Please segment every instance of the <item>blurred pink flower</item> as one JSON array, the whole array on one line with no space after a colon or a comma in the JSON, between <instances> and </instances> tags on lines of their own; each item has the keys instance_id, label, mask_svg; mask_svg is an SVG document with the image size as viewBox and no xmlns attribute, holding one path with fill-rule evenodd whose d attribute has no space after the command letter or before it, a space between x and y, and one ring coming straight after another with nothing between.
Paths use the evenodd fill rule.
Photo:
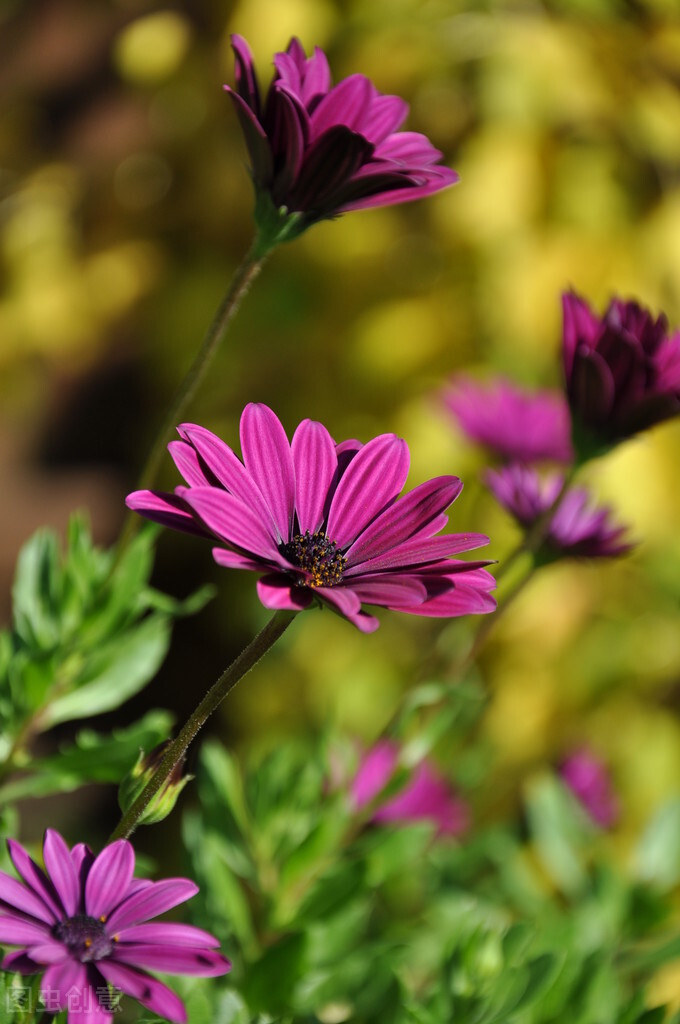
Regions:
<instances>
[{"instance_id":1,"label":"blurred pink flower","mask_svg":"<svg viewBox=\"0 0 680 1024\"><path fill-rule=\"evenodd\" d=\"M559 392L523 390L502 377L483 384L465 376L453 379L452 387L444 393L444 401L468 437L487 448L490 452L504 460L525 463L551 461L569 464L573 458L570 436L571 428L568 408L564 398Z\"/></svg>"},{"instance_id":2,"label":"blurred pink flower","mask_svg":"<svg viewBox=\"0 0 680 1024\"><path fill-rule=\"evenodd\" d=\"M634 548L634 543L624 538L627 527L611 521L611 508L605 506L593 507L588 491L582 488L571 488L566 491L553 515L539 554L544 563L562 557L585 557L590 558L615 557L623 554ZM534 468L511 464L498 470L487 470L485 480L498 502L523 526L529 529L551 508L563 485L563 478L559 473L542 478Z\"/></svg>"},{"instance_id":3,"label":"blurred pink flower","mask_svg":"<svg viewBox=\"0 0 680 1024\"><path fill-rule=\"evenodd\" d=\"M583 747L569 755L563 762L560 768L560 777L572 792L594 822L604 828L612 827L618 820L620 813L619 803L613 788L609 774L602 760Z\"/></svg>"},{"instance_id":4,"label":"blurred pink flower","mask_svg":"<svg viewBox=\"0 0 680 1024\"><path fill-rule=\"evenodd\" d=\"M261 204L258 212L269 218L299 213L297 230L285 235L290 238L315 222L350 210L394 204L425 197L457 182L458 174L440 163L442 155L424 135L398 130L408 114L408 105L399 97L380 94L368 78L356 73L333 86L326 56L318 46L309 58L298 39L293 38L285 52L274 55L275 75L263 102L249 46L241 36L235 34L231 39L235 57L236 88L225 87L236 108L251 160L251 171L258 198L269 197L268 212Z\"/></svg>"},{"instance_id":5,"label":"blurred pink flower","mask_svg":"<svg viewBox=\"0 0 680 1024\"><path fill-rule=\"evenodd\" d=\"M459 836L469 827L470 815L467 803L457 795L451 785L439 774L429 760L423 760L413 768L402 789L378 805L372 816L372 820L380 823L430 821L438 824L438 835ZM364 754L351 787L351 797L357 811L376 798L392 778L397 768L400 748L394 743L387 740L381 740Z\"/></svg>"}]
</instances>

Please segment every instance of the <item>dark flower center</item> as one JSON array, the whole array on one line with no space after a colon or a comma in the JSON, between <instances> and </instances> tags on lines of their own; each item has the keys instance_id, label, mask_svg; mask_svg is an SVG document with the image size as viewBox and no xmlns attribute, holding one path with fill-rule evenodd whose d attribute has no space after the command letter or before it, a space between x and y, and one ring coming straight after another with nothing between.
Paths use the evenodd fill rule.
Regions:
<instances>
[{"instance_id":1,"label":"dark flower center","mask_svg":"<svg viewBox=\"0 0 680 1024\"><path fill-rule=\"evenodd\" d=\"M328 539L322 531L312 534L307 530L304 535L297 534L279 550L290 562L311 575L297 577L296 585L314 588L319 587L331 587L341 582L346 563L346 559L338 549L336 543Z\"/></svg>"},{"instance_id":2,"label":"dark flower center","mask_svg":"<svg viewBox=\"0 0 680 1024\"><path fill-rule=\"evenodd\" d=\"M78 915L58 922L53 929L53 936L67 947L72 956L82 962L98 960L109 956L113 948L113 941L107 934L103 922L86 915Z\"/></svg>"}]
</instances>

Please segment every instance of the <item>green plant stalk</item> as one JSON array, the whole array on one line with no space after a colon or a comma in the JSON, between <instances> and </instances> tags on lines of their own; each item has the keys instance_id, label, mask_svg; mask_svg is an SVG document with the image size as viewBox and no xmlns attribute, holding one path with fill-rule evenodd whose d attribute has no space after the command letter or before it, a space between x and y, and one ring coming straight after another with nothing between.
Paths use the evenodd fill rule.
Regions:
<instances>
[{"instance_id":1,"label":"green plant stalk","mask_svg":"<svg viewBox=\"0 0 680 1024\"><path fill-rule=\"evenodd\" d=\"M210 716L243 676L247 674L280 637L294 619L296 612L279 609L251 642L225 670L203 698L167 750L156 771L145 788L122 817L118 825L111 835L109 842L122 838L128 838L134 830L145 808L184 756L190 744Z\"/></svg>"},{"instance_id":2,"label":"green plant stalk","mask_svg":"<svg viewBox=\"0 0 680 1024\"><path fill-rule=\"evenodd\" d=\"M139 477L135 489L150 488L154 486L168 443L172 438L175 428L182 420L185 412L206 375L212 361L248 289L259 273L271 250L264 247L258 234L235 272L225 295L205 335L200 348L175 397L170 406ZM136 513L129 513L121 533L118 544L118 560L137 532L143 520Z\"/></svg>"}]
</instances>

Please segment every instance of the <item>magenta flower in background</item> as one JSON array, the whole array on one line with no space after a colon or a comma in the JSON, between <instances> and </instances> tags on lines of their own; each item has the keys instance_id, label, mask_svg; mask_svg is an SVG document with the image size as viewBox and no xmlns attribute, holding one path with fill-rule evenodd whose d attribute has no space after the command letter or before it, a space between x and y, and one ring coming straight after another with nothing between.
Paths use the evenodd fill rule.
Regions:
<instances>
[{"instance_id":1,"label":"magenta flower in background","mask_svg":"<svg viewBox=\"0 0 680 1024\"><path fill-rule=\"evenodd\" d=\"M454 379L452 388L446 391L443 396L447 407L455 416L466 435L503 460L525 463L552 461L568 464L573 460L570 434L571 426L568 407L563 396L559 392L525 390L500 377L484 385L464 375Z\"/></svg>"},{"instance_id":2,"label":"magenta flower in background","mask_svg":"<svg viewBox=\"0 0 680 1024\"><path fill-rule=\"evenodd\" d=\"M230 971L230 962L215 949L219 940L194 926L172 923L151 924L146 922L194 896L199 888L188 879L176 878L155 882L133 878L135 857L132 845L124 839L110 844L95 858L87 845L78 843L71 851L56 830L46 830L43 851L45 872L33 861L19 843L8 839L9 855L22 882L0 871L0 942L21 948L5 956L2 968L27 975L43 972L41 991L46 1010L54 1013L68 1007L68 1024L111 1024L115 1002L109 985L138 1000L151 1011L174 1022L187 1021L184 1005L172 990L146 972L147 968L163 972L213 977Z\"/></svg>"},{"instance_id":3,"label":"magenta flower in background","mask_svg":"<svg viewBox=\"0 0 680 1024\"><path fill-rule=\"evenodd\" d=\"M268 210L256 210L265 218L298 214L296 229L284 237L293 237L314 222L356 209L400 203L432 194L458 181L458 174L439 163L443 155L421 134L397 131L408 114L408 105L399 97L380 94L367 77L356 73L333 86L326 56L318 47L309 59L298 39L292 39L285 53L274 55L275 75L263 102L249 46L241 36L233 35L232 44L235 55L235 89L225 86L236 108L250 156L253 180L258 198L268 197ZM273 225L267 223L258 226L270 229Z\"/></svg>"},{"instance_id":4,"label":"magenta flower in background","mask_svg":"<svg viewBox=\"0 0 680 1024\"><path fill-rule=\"evenodd\" d=\"M378 805L372 816L372 820L379 823L408 822L427 820L437 823L439 835L459 836L469 827L470 815L467 803L457 795L452 787L437 771L429 761L423 760L413 768L402 789ZM394 775L398 765L399 749L397 745L387 740L381 740L363 755L359 768L351 786L351 799L357 811L377 797Z\"/></svg>"},{"instance_id":5,"label":"magenta flower in background","mask_svg":"<svg viewBox=\"0 0 680 1024\"><path fill-rule=\"evenodd\" d=\"M410 466L407 443L390 433L375 438L364 445L354 439L336 445L323 424L304 419L290 443L279 420L268 406L252 403L245 408L239 425L243 462L222 440L201 426L185 424L178 428L181 440L170 443L169 450L187 485L177 487L174 494L138 490L127 497L128 507L161 524L219 541L212 554L219 565L264 573L257 585L260 601L268 608L302 611L317 599L367 633L378 628L379 621L362 610L365 603L419 615L445 617L493 611L496 602L489 592L496 583L483 566L490 563L457 561L449 556L489 543L486 536L474 533L435 536L448 521L445 511L463 489L457 476L441 476L425 483L399 499Z\"/></svg>"},{"instance_id":6,"label":"magenta flower in background","mask_svg":"<svg viewBox=\"0 0 680 1024\"><path fill-rule=\"evenodd\" d=\"M563 351L567 393L574 420L574 441L582 457L588 457L643 430L680 413L680 333L668 336L666 319L662 314L655 320L650 312L633 301L612 300L602 319L595 315L583 299L572 292L563 295Z\"/></svg>"},{"instance_id":7,"label":"magenta flower in background","mask_svg":"<svg viewBox=\"0 0 680 1024\"><path fill-rule=\"evenodd\" d=\"M540 561L551 561L561 557L615 557L630 551L634 544L623 538L628 527L612 522L610 507L593 507L589 493L584 488L571 488L566 491L554 513L539 553ZM542 479L535 469L518 465L512 465L496 470L488 470L485 475L486 482L499 503L527 530L550 509L563 486L563 477L558 473Z\"/></svg>"},{"instance_id":8,"label":"magenta flower in background","mask_svg":"<svg viewBox=\"0 0 680 1024\"><path fill-rule=\"evenodd\" d=\"M608 771L602 760L586 749L581 749L568 756L563 762L560 768L560 775L563 781L575 796L594 822L604 828L612 827L619 818L620 811L618 799L614 791Z\"/></svg>"}]
</instances>

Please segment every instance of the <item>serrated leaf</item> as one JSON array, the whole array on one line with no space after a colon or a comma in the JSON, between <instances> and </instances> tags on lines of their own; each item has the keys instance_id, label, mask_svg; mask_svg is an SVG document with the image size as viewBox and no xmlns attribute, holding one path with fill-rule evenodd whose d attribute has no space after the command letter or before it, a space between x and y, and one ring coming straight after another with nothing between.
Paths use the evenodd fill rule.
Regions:
<instances>
[{"instance_id":1,"label":"serrated leaf","mask_svg":"<svg viewBox=\"0 0 680 1024\"><path fill-rule=\"evenodd\" d=\"M159 616L151 616L125 634L107 649L105 656L100 656L97 674L85 680L75 689L52 702L45 712L43 720L46 727L51 727L61 722L87 717L115 709L138 692L154 675L162 663L170 643L170 627L166 618Z\"/></svg>"}]
</instances>

